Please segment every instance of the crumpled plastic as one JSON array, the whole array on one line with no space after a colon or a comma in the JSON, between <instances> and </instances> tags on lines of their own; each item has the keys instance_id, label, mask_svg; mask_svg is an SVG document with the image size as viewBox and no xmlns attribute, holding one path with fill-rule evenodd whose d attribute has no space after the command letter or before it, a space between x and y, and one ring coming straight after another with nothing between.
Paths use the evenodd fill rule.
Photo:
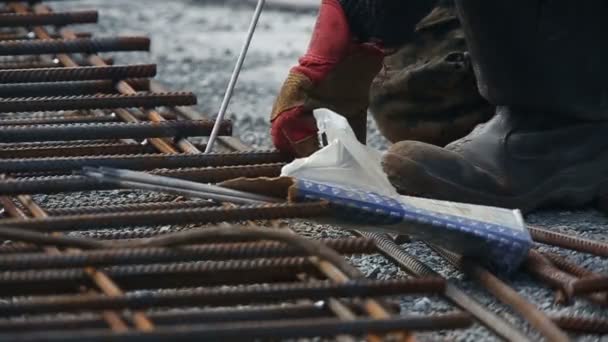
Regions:
<instances>
[{"instance_id":1,"label":"crumpled plastic","mask_svg":"<svg viewBox=\"0 0 608 342\"><path fill-rule=\"evenodd\" d=\"M392 186L382 168L381 163L382 153L362 144L358 141L346 118L328 109L319 109L314 111L320 135L325 135L328 144L307 158L298 159L283 167L281 176L286 176L346 186L355 186L362 190L372 191L387 196L398 196L396 189Z\"/></svg>"}]
</instances>

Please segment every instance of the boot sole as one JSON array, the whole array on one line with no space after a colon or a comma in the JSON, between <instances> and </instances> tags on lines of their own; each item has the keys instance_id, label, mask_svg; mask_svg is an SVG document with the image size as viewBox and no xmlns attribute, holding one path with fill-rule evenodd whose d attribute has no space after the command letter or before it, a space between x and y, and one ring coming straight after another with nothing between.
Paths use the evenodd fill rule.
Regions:
<instances>
[{"instance_id":1,"label":"boot sole","mask_svg":"<svg viewBox=\"0 0 608 342\"><path fill-rule=\"evenodd\" d=\"M567 207L580 207L596 201L600 209L608 211L608 153L603 154L593 162L567 169L553 176L524 194L513 196L498 196L473 190L435 175L419 163L411 159L390 152L385 155L385 161L392 166L388 168L394 172L387 172L388 177L392 184L396 186L398 191L406 194L422 196L426 194L432 194L434 198L476 204L518 209L525 213L545 206L556 205Z\"/></svg>"}]
</instances>

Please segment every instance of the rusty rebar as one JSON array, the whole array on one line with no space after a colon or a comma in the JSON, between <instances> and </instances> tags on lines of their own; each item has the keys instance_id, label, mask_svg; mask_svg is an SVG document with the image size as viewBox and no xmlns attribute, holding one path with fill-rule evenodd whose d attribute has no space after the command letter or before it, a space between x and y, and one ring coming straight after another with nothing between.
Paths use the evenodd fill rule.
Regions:
<instances>
[{"instance_id":1,"label":"rusty rebar","mask_svg":"<svg viewBox=\"0 0 608 342\"><path fill-rule=\"evenodd\" d=\"M10 254L0 255L0 270L32 270L50 268L71 268L91 266L101 266L158 263L183 262L201 260L210 260L289 257L306 256L304 252L284 243L267 241L255 242L216 243L175 248L134 248L103 250L91 250L78 253L67 253L52 255L48 255L41 253L16 253L17 249ZM348 238L344 239L326 239L318 241L341 254L349 254L372 253L374 249L374 244L372 240L360 238Z\"/></svg>"},{"instance_id":2,"label":"rusty rebar","mask_svg":"<svg viewBox=\"0 0 608 342\"><path fill-rule=\"evenodd\" d=\"M352 335L357 336L372 333L385 333L404 330L421 331L430 331L468 328L472 323L470 317L463 313L449 313L440 315L426 316L404 316L395 318L377 319L358 318L351 321L345 321L335 318L326 318L291 320L265 321L192 325L185 325L177 327L160 327L149 332L133 331L118 333L114 333L103 330L92 330L40 333L2 334L0 338L10 339L16 337L30 341L79 341L83 339L90 341L106 341L110 339L117 342L152 341L159 341L167 339L213 341L246 341L274 339L284 339L300 337L330 337L338 335Z\"/></svg>"},{"instance_id":3,"label":"rusty rebar","mask_svg":"<svg viewBox=\"0 0 608 342\"><path fill-rule=\"evenodd\" d=\"M67 175L65 176L56 176L25 178L5 179L0 181L0 193L8 195L24 194L51 193L94 190L114 189L118 187L112 184L100 184L95 180L83 176L73 175ZM279 175L282 167L284 163L274 163L270 164L249 165L237 166L226 166L197 168L175 169L163 169L150 171L151 174L159 175L184 179L206 183L216 183L240 177L274 177ZM123 153L131 149L144 148L137 145L124 149ZM111 153L115 151L110 145L106 152ZM93 144L92 149L97 148Z\"/></svg>"},{"instance_id":4,"label":"rusty rebar","mask_svg":"<svg viewBox=\"0 0 608 342\"><path fill-rule=\"evenodd\" d=\"M154 149L148 144L124 143L93 143L89 144L77 145L68 144L64 145L33 146L35 147L18 147L0 148L0 158L36 158L48 156L59 155L66 157L71 157L95 154L102 155L125 154L136 154L153 153ZM34 181L34 179L13 179L17 183L25 183L29 181ZM53 181L52 177L37 178L37 180L44 180ZM41 183L40 194L45 192L43 183ZM3 181L0 179L0 188L4 187ZM56 180L61 181L61 176Z\"/></svg>"},{"instance_id":5,"label":"rusty rebar","mask_svg":"<svg viewBox=\"0 0 608 342\"><path fill-rule=\"evenodd\" d=\"M111 109L120 108L153 108L163 106L183 106L196 105L197 99L193 93L183 92L176 92L174 93L141 93L128 95L116 94L78 95L64 96L9 98L0 99L0 113L23 112L69 110ZM222 132L224 136L226 127L222 126Z\"/></svg>"},{"instance_id":6,"label":"rusty rebar","mask_svg":"<svg viewBox=\"0 0 608 342\"><path fill-rule=\"evenodd\" d=\"M9 143L35 141L63 141L93 139L142 139L154 137L195 136L201 136L209 134L213 126L213 121L208 120L192 121L180 120L178 121L167 121L159 123L147 122L130 123L118 122L71 124L19 126L0 126L0 142ZM228 121L222 124L224 135L231 135L232 123ZM2 107L2 101L0 101L0 107Z\"/></svg>"},{"instance_id":7,"label":"rusty rebar","mask_svg":"<svg viewBox=\"0 0 608 342\"><path fill-rule=\"evenodd\" d=\"M428 245L435 251L455 266L469 274L497 298L502 302L509 306L527 320L530 325L536 329L546 338L551 341L569 341L568 336L541 311L531 303L527 301L512 288L484 268L467 259L463 259L460 255L454 253L437 246Z\"/></svg>"},{"instance_id":8,"label":"rusty rebar","mask_svg":"<svg viewBox=\"0 0 608 342\"><path fill-rule=\"evenodd\" d=\"M204 309L175 311L150 312L146 315L158 325L193 324L202 322L209 323L254 321L265 320L277 320L328 317L332 316L323 305L301 303L303 304L289 304L254 306L231 308ZM55 330L65 330L95 328L103 328L105 324L100 315L91 314L84 317L82 315L70 317L62 316L45 316L29 317L25 319L8 319L0 320L0 332L17 332L42 330L46 331Z\"/></svg>"},{"instance_id":9,"label":"rusty rebar","mask_svg":"<svg viewBox=\"0 0 608 342\"><path fill-rule=\"evenodd\" d=\"M28 83L0 84L0 97L4 98L17 97L57 96L66 95L82 95L104 93L111 94L116 92L115 86L115 82L110 80L93 80L91 81L72 81L45 83ZM149 79L129 79L125 80L136 89L141 91L145 90L149 90Z\"/></svg>"},{"instance_id":10,"label":"rusty rebar","mask_svg":"<svg viewBox=\"0 0 608 342\"><path fill-rule=\"evenodd\" d=\"M114 80L155 77L156 73L156 65L152 64L137 64L135 65L94 66L76 67L27 69L18 69L0 70L0 83L21 83L44 82L73 81L100 80L107 79Z\"/></svg>"},{"instance_id":11,"label":"rusty rebar","mask_svg":"<svg viewBox=\"0 0 608 342\"><path fill-rule=\"evenodd\" d=\"M565 297L564 299L569 302L575 294L573 284L577 278L562 271L553 265L550 260L549 260L536 250L530 250L524 264L525 269L530 273L545 283L562 291Z\"/></svg>"},{"instance_id":12,"label":"rusty rebar","mask_svg":"<svg viewBox=\"0 0 608 342\"><path fill-rule=\"evenodd\" d=\"M446 288L444 296L455 304L468 312L483 324L497 334L506 340L513 341L527 341L529 340L523 333L519 331L510 324L480 304L455 285L446 280ZM379 252L387 258L406 270L409 273L419 276L440 276L440 275L413 255L409 254L403 248L383 234L357 231L357 234L372 239L375 243Z\"/></svg>"},{"instance_id":13,"label":"rusty rebar","mask_svg":"<svg viewBox=\"0 0 608 342\"><path fill-rule=\"evenodd\" d=\"M316 269L307 257L291 257L289 258L257 259L191 262L183 263L132 265L110 266L98 270L120 284L123 290L174 288L221 285L238 285L295 281L297 273L317 274ZM72 269L51 269L5 272L0 272L0 291L6 296L12 296L42 294L55 294L73 291L83 284L89 283L90 279L88 272L82 267Z\"/></svg>"},{"instance_id":14,"label":"rusty rebar","mask_svg":"<svg viewBox=\"0 0 608 342\"><path fill-rule=\"evenodd\" d=\"M19 243L5 243L0 245L0 254L5 254L24 253L28 253L41 252L41 247L33 244Z\"/></svg>"},{"instance_id":15,"label":"rusty rebar","mask_svg":"<svg viewBox=\"0 0 608 342\"><path fill-rule=\"evenodd\" d=\"M83 215L105 213L114 213L151 210L169 210L178 209L201 208L214 206L218 205L214 203L206 201L199 201L187 200L189 201L171 202L160 202L137 204L128 205L98 206L54 209L47 209L46 211L49 216Z\"/></svg>"},{"instance_id":16,"label":"rusty rebar","mask_svg":"<svg viewBox=\"0 0 608 342\"><path fill-rule=\"evenodd\" d=\"M552 319L559 327L565 330L578 333L593 334L598 334L603 335L608 334L608 319L596 317L572 316L561 316L553 315Z\"/></svg>"},{"instance_id":17,"label":"rusty rebar","mask_svg":"<svg viewBox=\"0 0 608 342\"><path fill-rule=\"evenodd\" d=\"M91 115L83 116L78 116L70 115L72 116L58 117L48 117L24 119L14 119L0 120L0 127L5 126L28 126L41 125L64 124L72 124L93 123L114 122L118 120L115 116L95 116ZM0 153L4 152L5 148L1 148Z\"/></svg>"},{"instance_id":18,"label":"rusty rebar","mask_svg":"<svg viewBox=\"0 0 608 342\"><path fill-rule=\"evenodd\" d=\"M111 297L94 294L86 296L52 296L26 299L0 303L0 316L6 317L27 314L41 314L45 313L129 309L136 310L141 309L171 307L190 307L207 305L211 306L274 302L299 299L320 300L330 297L350 297L387 296L422 293L441 293L445 288L445 280L438 278L418 278L420 279L378 280L357 279L338 284L328 281L313 281L305 283L284 283L230 287L185 289L172 291L150 293L146 294L129 293L119 296Z\"/></svg>"},{"instance_id":19,"label":"rusty rebar","mask_svg":"<svg viewBox=\"0 0 608 342\"><path fill-rule=\"evenodd\" d=\"M55 61L49 60L51 61L32 61L4 63L0 63L0 70L13 69L27 69L50 68L59 68L62 66L53 62Z\"/></svg>"},{"instance_id":20,"label":"rusty rebar","mask_svg":"<svg viewBox=\"0 0 608 342\"><path fill-rule=\"evenodd\" d=\"M16 40L35 39L34 34L30 32L12 32L10 33L0 33L0 40ZM93 33L88 32L77 32L76 35L79 38L91 38ZM50 34L50 38L54 39L61 38L60 34Z\"/></svg>"},{"instance_id":21,"label":"rusty rebar","mask_svg":"<svg viewBox=\"0 0 608 342\"><path fill-rule=\"evenodd\" d=\"M58 12L41 14L35 13L20 14L14 13L4 13L0 14L0 27L13 27L34 26L49 25L60 26L72 24L92 23L96 23L98 19L98 11L71 11L69 12Z\"/></svg>"},{"instance_id":22,"label":"rusty rebar","mask_svg":"<svg viewBox=\"0 0 608 342\"><path fill-rule=\"evenodd\" d=\"M330 213L328 206L322 203L305 203L301 204L286 204L239 206L232 208L200 208L173 210L146 211L119 213L107 213L88 215L77 215L50 217L43 219L32 219L28 220L8 219L0 221L0 227L8 226L17 227L28 230L43 232L89 230L125 226L143 226L147 225L154 226L179 223L180 224L211 223L230 221L261 220L292 218L302 218L319 217Z\"/></svg>"},{"instance_id":23,"label":"rusty rebar","mask_svg":"<svg viewBox=\"0 0 608 342\"><path fill-rule=\"evenodd\" d=\"M43 54L78 53L112 52L123 51L148 51L150 47L150 40L146 37L112 37L110 38L86 38L64 39L44 39L32 40L10 41L0 41L0 56L28 55Z\"/></svg>"},{"instance_id":24,"label":"rusty rebar","mask_svg":"<svg viewBox=\"0 0 608 342\"><path fill-rule=\"evenodd\" d=\"M533 239L537 242L556 246L569 249L592 254L599 256L608 257L608 243L606 243L594 240L590 240L570 235L560 233L537 227L528 226L528 227Z\"/></svg>"},{"instance_id":25,"label":"rusty rebar","mask_svg":"<svg viewBox=\"0 0 608 342\"><path fill-rule=\"evenodd\" d=\"M577 277L582 277L593 276L595 273L569 261L565 258L557 254L543 251L542 254L547 258L556 266L562 270L573 275Z\"/></svg>"},{"instance_id":26,"label":"rusty rebar","mask_svg":"<svg viewBox=\"0 0 608 342\"><path fill-rule=\"evenodd\" d=\"M176 154L172 155L161 154L124 155L102 156L60 157L0 160L0 171L7 173L54 172L68 172L74 170L80 170L86 166L121 168L135 170L147 170L159 168L176 168L199 167L226 166L244 165L285 162L290 159L282 154L275 151L254 151L256 152L213 153L201 155L193 154Z\"/></svg>"},{"instance_id":27,"label":"rusty rebar","mask_svg":"<svg viewBox=\"0 0 608 342\"><path fill-rule=\"evenodd\" d=\"M594 276L590 276L578 279L572 283L573 291L576 294L585 294L597 292L601 292L608 291L608 276L604 275L598 275Z\"/></svg>"}]
</instances>

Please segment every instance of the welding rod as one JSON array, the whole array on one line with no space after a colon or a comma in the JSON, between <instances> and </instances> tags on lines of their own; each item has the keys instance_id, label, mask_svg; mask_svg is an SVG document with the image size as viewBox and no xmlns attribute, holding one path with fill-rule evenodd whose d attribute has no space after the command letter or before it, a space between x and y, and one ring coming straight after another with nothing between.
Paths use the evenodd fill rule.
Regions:
<instances>
[{"instance_id":1,"label":"welding rod","mask_svg":"<svg viewBox=\"0 0 608 342\"><path fill-rule=\"evenodd\" d=\"M174 187L129 180L107 175L93 168L86 168L82 173L86 176L90 177L104 183L112 183L127 188L140 189L159 192L169 193L178 195L212 200L222 202L229 202L239 204L263 204L267 202L245 198L208 192Z\"/></svg>"},{"instance_id":2,"label":"welding rod","mask_svg":"<svg viewBox=\"0 0 608 342\"><path fill-rule=\"evenodd\" d=\"M182 189L187 190L193 190L199 192L230 196L261 202L279 203L285 201L273 197L265 196L242 191L235 190L215 185L207 184L180 179L163 176L149 174L149 173L118 169L114 168L102 167L97 168L85 167L83 170L96 172L108 177L111 177L116 179L161 186L165 187Z\"/></svg>"},{"instance_id":3,"label":"welding rod","mask_svg":"<svg viewBox=\"0 0 608 342\"><path fill-rule=\"evenodd\" d=\"M214 143L218 135L220 127L220 124L223 120L241 70L250 44L254 33L265 3L265 0L258 0L254 15L249 28L247 37L239 56L222 103L216 119L216 123L208 140L204 153L209 153L212 151Z\"/></svg>"}]
</instances>

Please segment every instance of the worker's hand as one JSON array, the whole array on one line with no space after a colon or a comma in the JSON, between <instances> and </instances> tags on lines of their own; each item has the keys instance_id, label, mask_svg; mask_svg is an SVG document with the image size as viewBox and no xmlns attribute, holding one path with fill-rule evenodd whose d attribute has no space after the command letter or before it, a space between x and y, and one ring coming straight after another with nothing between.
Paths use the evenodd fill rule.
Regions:
<instances>
[{"instance_id":1,"label":"worker's hand","mask_svg":"<svg viewBox=\"0 0 608 342\"><path fill-rule=\"evenodd\" d=\"M382 49L395 47L407 40L413 35L415 23L419 20L408 20L412 23L407 25L407 17L422 17L432 6L433 1L423 0L412 1L394 0L323 0L317 21L307 53L299 61L299 65L291 70L274 105L271 116L271 131L273 142L276 148L297 157L309 156L319 148L316 123L311 111L318 108L328 108L346 117L360 141L365 142L366 136L367 109L369 102L369 89L372 81L381 68L383 59L387 50Z\"/></svg>"},{"instance_id":2,"label":"worker's hand","mask_svg":"<svg viewBox=\"0 0 608 342\"><path fill-rule=\"evenodd\" d=\"M345 14L338 0L323 0L319 15L307 53L299 61L299 65L291 70L274 105L271 118L272 127L271 132L274 145L280 150L298 157L308 156L318 149L317 128L312 110L323 107L334 110L348 119L360 140L364 141L365 135L369 89L373 79L380 69L384 54L379 48L370 44L366 45L355 43Z\"/></svg>"}]
</instances>

